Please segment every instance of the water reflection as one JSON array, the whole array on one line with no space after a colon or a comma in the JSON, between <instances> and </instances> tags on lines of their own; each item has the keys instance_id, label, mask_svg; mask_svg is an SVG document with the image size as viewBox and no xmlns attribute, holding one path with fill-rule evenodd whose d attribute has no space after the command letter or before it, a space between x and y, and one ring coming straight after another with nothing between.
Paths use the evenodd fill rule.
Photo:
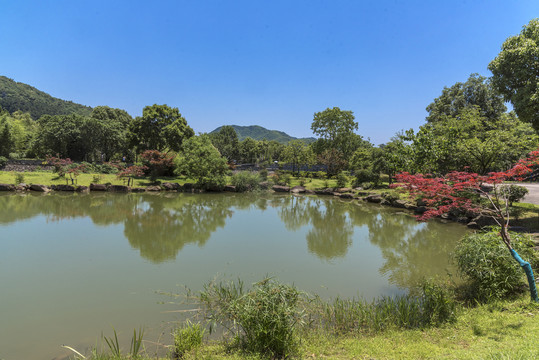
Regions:
<instances>
[{"instance_id":1,"label":"water reflection","mask_svg":"<svg viewBox=\"0 0 539 360\"><path fill-rule=\"evenodd\" d=\"M335 200L329 199L298 197L285 197L279 211L280 218L283 222L287 229L295 231L302 227L310 224L311 227L306 236L308 250L320 258L326 260L346 256L349 247L352 243L353 229L353 225L347 215L348 209L339 202Z\"/></svg>"},{"instance_id":2,"label":"water reflection","mask_svg":"<svg viewBox=\"0 0 539 360\"><path fill-rule=\"evenodd\" d=\"M138 250L143 258L155 263L174 260L187 244L205 245L213 233L226 226L226 221L237 211L255 209L262 212L269 208L275 208L286 229L294 232L306 227L306 239L308 251L323 260L344 258L354 242L361 247L361 241L368 241L380 249L385 263L377 270L390 278L390 282L404 288L425 274L444 275L445 269L438 264L445 263L456 239L464 234L465 228L454 224L450 226L434 222L418 223L411 216L399 213L395 210L368 204L325 198L271 195L217 194L100 194L0 195L0 225L44 215L48 221L58 221L69 218L88 217L98 226L123 225L124 234L133 248ZM357 233L368 234L365 239L357 237Z\"/></svg>"},{"instance_id":3,"label":"water reflection","mask_svg":"<svg viewBox=\"0 0 539 360\"><path fill-rule=\"evenodd\" d=\"M445 276L449 270L448 256L454 248L456 240L465 234L466 228L456 224L442 224L438 222L419 223L409 214L403 213L398 210L361 203L324 198L311 199L303 197L288 197L281 204L280 217L289 230L296 230L310 223L311 227L307 235L307 242L309 251L322 259L328 260L340 257L345 257L354 237L354 230L367 227L369 242L379 248L385 261L379 272L389 277L389 282L403 288L415 284L425 277ZM444 263L448 266L439 266Z\"/></svg>"},{"instance_id":4,"label":"water reflection","mask_svg":"<svg viewBox=\"0 0 539 360\"><path fill-rule=\"evenodd\" d=\"M140 250L141 256L156 263L168 260L174 259L184 246L191 243L203 246L213 233L220 227L224 227L226 219L233 214L227 201L222 198L202 196L198 198L194 196L183 196L171 198L164 198L155 196L147 199L143 202L136 205L130 215L126 218L124 233L132 247Z\"/></svg>"}]
</instances>

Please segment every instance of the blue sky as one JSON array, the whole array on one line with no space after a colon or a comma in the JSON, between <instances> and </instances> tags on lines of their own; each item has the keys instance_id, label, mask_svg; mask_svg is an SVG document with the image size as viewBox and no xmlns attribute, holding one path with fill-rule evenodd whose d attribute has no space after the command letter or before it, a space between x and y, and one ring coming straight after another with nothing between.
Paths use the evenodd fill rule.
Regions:
<instances>
[{"instance_id":1,"label":"blue sky","mask_svg":"<svg viewBox=\"0 0 539 360\"><path fill-rule=\"evenodd\" d=\"M263 1L158 1L0 0L0 74L31 85L54 96L91 106L106 105L127 110L133 116L140 115L144 106L156 103L178 107L196 132L208 132L223 124L257 125L280 130L297 137L313 136L310 127L314 113L334 106L353 111L359 126L359 133L376 144L387 142L398 130L418 127L424 123L426 106L447 86L466 80L472 72L490 76L487 65L498 54L504 39L520 32L523 25L539 15L539 1L476 0L458 1L318 1L269 0Z\"/></svg>"}]
</instances>

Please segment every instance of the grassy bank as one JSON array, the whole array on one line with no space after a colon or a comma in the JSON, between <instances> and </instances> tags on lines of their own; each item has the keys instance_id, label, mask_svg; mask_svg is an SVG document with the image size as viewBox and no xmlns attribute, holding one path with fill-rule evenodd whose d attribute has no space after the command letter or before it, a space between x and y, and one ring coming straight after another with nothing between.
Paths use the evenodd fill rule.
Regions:
<instances>
[{"instance_id":1,"label":"grassy bank","mask_svg":"<svg viewBox=\"0 0 539 360\"><path fill-rule=\"evenodd\" d=\"M318 329L302 332L297 355L290 358L305 359L468 359L534 359L539 357L539 348L537 344L539 337L539 306L530 302L527 296L515 300L499 302L468 308L459 306L457 320L453 323L445 324L439 327L432 327L421 329L390 329L380 332L371 333L357 332L337 335L331 332ZM206 340L201 347L184 354L183 359L220 359L225 360L254 359L267 359L267 357L233 350L223 342ZM93 355L87 355L87 359L128 359L133 358L126 355L119 358L108 353L102 353ZM175 359L172 355L165 357L154 357L143 353L138 359Z\"/></svg>"},{"instance_id":2,"label":"grassy bank","mask_svg":"<svg viewBox=\"0 0 539 360\"><path fill-rule=\"evenodd\" d=\"M22 174L24 183L31 184L54 185L67 184L71 184L71 180L61 177L50 171L16 172L0 171L0 183L11 184L17 184L17 174ZM115 185L125 185L125 180L119 178L114 174L89 174L83 173L78 176L76 180L76 185L81 185L88 186L92 183L100 183L104 184L109 183ZM312 190L325 187L336 187L336 179L331 179L327 180L323 179L313 179L290 177L289 186L293 186L302 185L306 188ZM184 177L159 177L155 180L162 182L170 182L182 184L189 182L194 184L195 180ZM149 177L135 178L133 187L144 187L152 184ZM230 183L231 178L227 176L227 183Z\"/></svg>"}]
</instances>

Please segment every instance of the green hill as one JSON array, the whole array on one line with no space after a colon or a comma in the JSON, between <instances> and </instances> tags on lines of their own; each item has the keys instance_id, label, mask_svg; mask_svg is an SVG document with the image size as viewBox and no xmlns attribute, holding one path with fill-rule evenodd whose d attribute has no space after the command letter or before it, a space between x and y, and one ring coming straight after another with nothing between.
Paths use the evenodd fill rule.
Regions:
<instances>
[{"instance_id":1,"label":"green hill","mask_svg":"<svg viewBox=\"0 0 539 360\"><path fill-rule=\"evenodd\" d=\"M4 76L0 76L0 107L12 113L18 110L30 113L31 117L35 120L46 114L51 115L63 115L75 113L82 115L90 115L93 108L57 98L56 98L29 85L22 83L18 83L11 79Z\"/></svg>"},{"instance_id":2,"label":"green hill","mask_svg":"<svg viewBox=\"0 0 539 360\"><path fill-rule=\"evenodd\" d=\"M261 126L255 125L247 126L229 125L233 127L238 135L239 140L241 141L248 137L257 140L261 140L265 139L269 141L272 140L285 144L292 140L299 140L303 141L308 144L313 142L317 139L311 137L309 138L296 138L289 135L281 131L273 130L269 130ZM219 132L222 126L212 131L211 133Z\"/></svg>"}]
</instances>

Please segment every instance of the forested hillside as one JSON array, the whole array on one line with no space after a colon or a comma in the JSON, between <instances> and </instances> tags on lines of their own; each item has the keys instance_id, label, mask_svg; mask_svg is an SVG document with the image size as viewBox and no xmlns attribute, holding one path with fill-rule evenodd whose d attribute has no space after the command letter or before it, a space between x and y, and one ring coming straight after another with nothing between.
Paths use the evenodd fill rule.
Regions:
<instances>
[{"instance_id":1,"label":"forested hillside","mask_svg":"<svg viewBox=\"0 0 539 360\"><path fill-rule=\"evenodd\" d=\"M12 113L18 110L29 113L35 121L43 115L60 115L77 114L87 116L91 114L93 108L68 101L56 98L29 85L17 82L4 76L0 76L0 107Z\"/></svg>"},{"instance_id":2,"label":"forested hillside","mask_svg":"<svg viewBox=\"0 0 539 360\"><path fill-rule=\"evenodd\" d=\"M300 140L308 144L313 142L317 139L313 138L301 138L299 139L291 136L281 131L273 130L269 130L261 126L256 125L246 126L231 125L234 129L238 135L238 139L241 141L248 137L249 137L255 140L264 140L264 139L269 141L274 140L282 144L285 144L292 140ZM217 133L221 130L222 126L212 131L211 133Z\"/></svg>"}]
</instances>

